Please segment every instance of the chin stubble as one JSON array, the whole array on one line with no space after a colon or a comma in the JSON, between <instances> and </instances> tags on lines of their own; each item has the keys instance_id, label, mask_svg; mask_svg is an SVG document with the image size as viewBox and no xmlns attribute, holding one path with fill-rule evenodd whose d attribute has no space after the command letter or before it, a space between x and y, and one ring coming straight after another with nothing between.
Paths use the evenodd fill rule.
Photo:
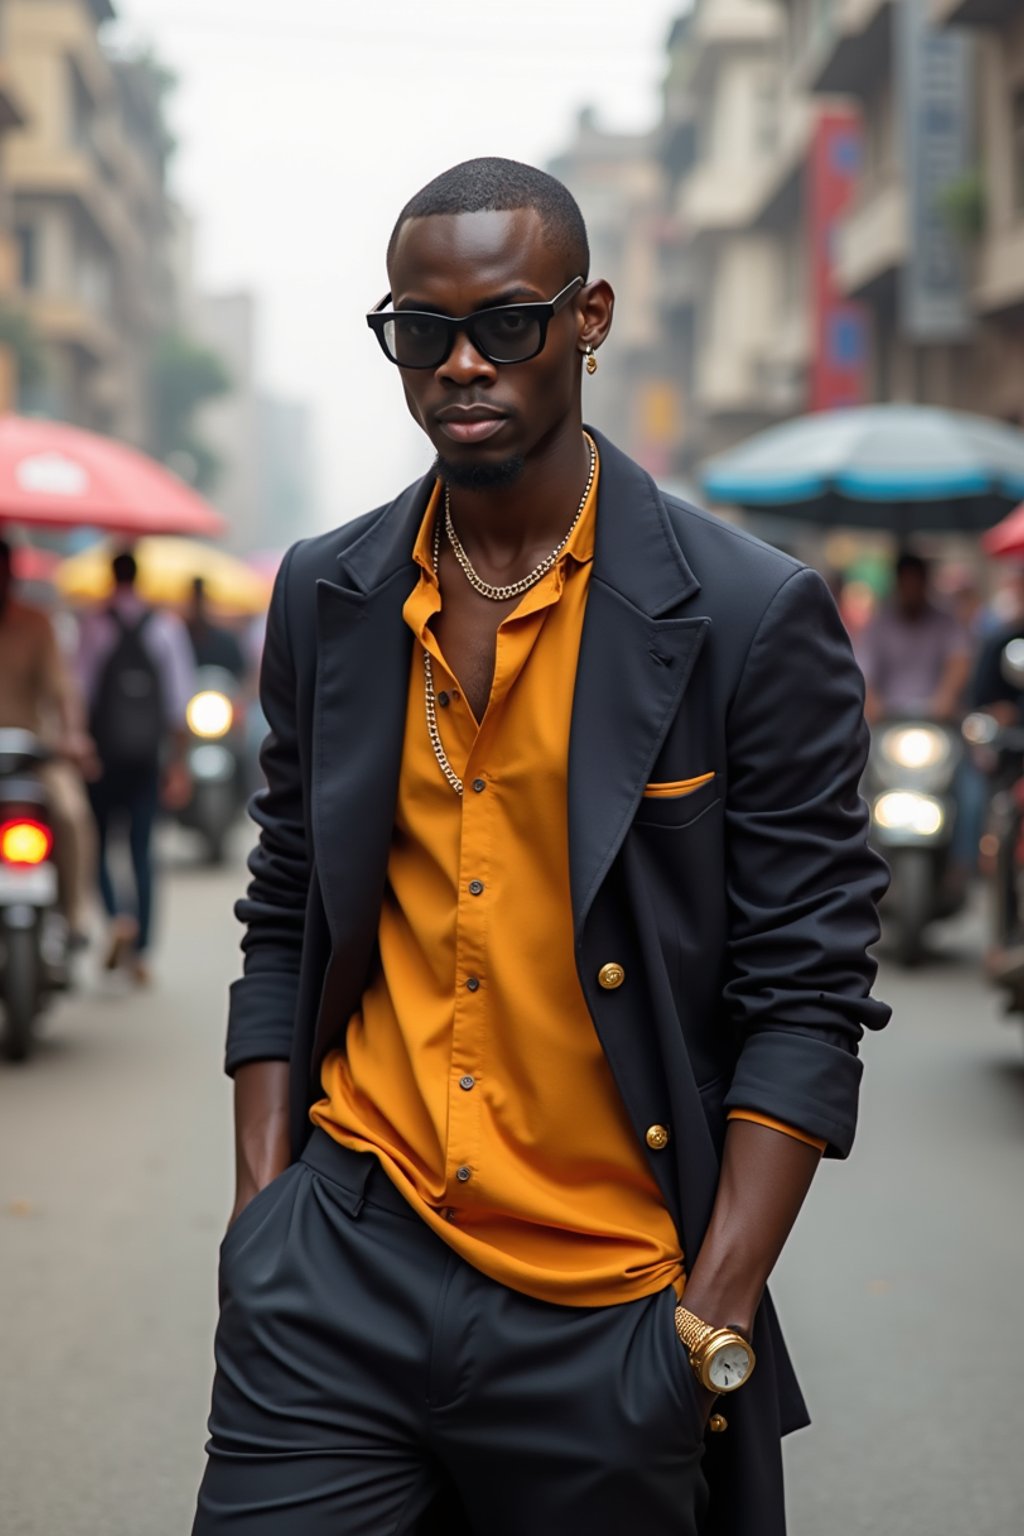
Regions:
<instances>
[{"instance_id":1,"label":"chin stubble","mask_svg":"<svg viewBox=\"0 0 1024 1536\"><path fill-rule=\"evenodd\" d=\"M525 466L525 459L520 455L515 455L496 463L454 463L438 454L434 466L434 473L450 486L470 491L480 491L511 486L519 479Z\"/></svg>"}]
</instances>

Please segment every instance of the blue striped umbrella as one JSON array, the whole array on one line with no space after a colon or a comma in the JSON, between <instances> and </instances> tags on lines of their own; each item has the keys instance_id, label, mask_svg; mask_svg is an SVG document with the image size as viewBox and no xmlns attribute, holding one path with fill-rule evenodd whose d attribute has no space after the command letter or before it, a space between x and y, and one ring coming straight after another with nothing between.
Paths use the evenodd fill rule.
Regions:
<instances>
[{"instance_id":1,"label":"blue striped umbrella","mask_svg":"<svg viewBox=\"0 0 1024 1536\"><path fill-rule=\"evenodd\" d=\"M928 406L888 404L812 414L773 428L708 461L700 478L709 499L824 524L891 529L901 534L917 530L974 530L988 528L1024 497L1024 431L981 416Z\"/></svg>"}]
</instances>

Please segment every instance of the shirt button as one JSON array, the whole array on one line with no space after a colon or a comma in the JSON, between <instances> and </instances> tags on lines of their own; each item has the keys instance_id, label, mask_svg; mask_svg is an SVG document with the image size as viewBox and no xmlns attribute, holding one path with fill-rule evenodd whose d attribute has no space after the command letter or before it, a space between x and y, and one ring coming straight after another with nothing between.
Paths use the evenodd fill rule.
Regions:
<instances>
[{"instance_id":1,"label":"shirt button","mask_svg":"<svg viewBox=\"0 0 1024 1536\"><path fill-rule=\"evenodd\" d=\"M481 984L478 978L474 976L472 976L467 979L465 984L467 989L471 992L475 992L479 990Z\"/></svg>"},{"instance_id":2,"label":"shirt button","mask_svg":"<svg viewBox=\"0 0 1024 1536\"><path fill-rule=\"evenodd\" d=\"M667 1126L656 1124L647 1129L645 1139L648 1147L653 1150L662 1150L668 1145L670 1138L670 1132Z\"/></svg>"},{"instance_id":3,"label":"shirt button","mask_svg":"<svg viewBox=\"0 0 1024 1536\"><path fill-rule=\"evenodd\" d=\"M605 990L614 990L621 986L625 979L625 972L623 967L614 961L602 966L598 974L599 985Z\"/></svg>"},{"instance_id":4,"label":"shirt button","mask_svg":"<svg viewBox=\"0 0 1024 1536\"><path fill-rule=\"evenodd\" d=\"M444 708L448 707L450 700L450 696L447 691L442 691L437 694L437 702L440 707Z\"/></svg>"},{"instance_id":5,"label":"shirt button","mask_svg":"<svg viewBox=\"0 0 1024 1536\"><path fill-rule=\"evenodd\" d=\"M456 1177L460 1182L465 1183L471 1178L471 1170L468 1166L464 1165L457 1169Z\"/></svg>"},{"instance_id":6,"label":"shirt button","mask_svg":"<svg viewBox=\"0 0 1024 1536\"><path fill-rule=\"evenodd\" d=\"M466 1075L460 1078L459 1085L461 1089L468 1092L474 1088L475 1084L475 1078L470 1075Z\"/></svg>"},{"instance_id":7,"label":"shirt button","mask_svg":"<svg viewBox=\"0 0 1024 1536\"><path fill-rule=\"evenodd\" d=\"M485 888L483 882L475 879L469 882L468 889L470 893L475 896L479 896L483 893Z\"/></svg>"},{"instance_id":8,"label":"shirt button","mask_svg":"<svg viewBox=\"0 0 1024 1536\"><path fill-rule=\"evenodd\" d=\"M480 793L484 791L486 787L486 781L480 778L478 778L472 781L472 788L476 793Z\"/></svg>"}]
</instances>

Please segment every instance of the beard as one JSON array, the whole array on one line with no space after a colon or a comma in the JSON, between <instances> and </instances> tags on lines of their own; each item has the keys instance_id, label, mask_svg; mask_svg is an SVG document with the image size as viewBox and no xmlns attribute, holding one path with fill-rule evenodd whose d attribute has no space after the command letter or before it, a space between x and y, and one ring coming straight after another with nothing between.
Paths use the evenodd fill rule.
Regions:
<instances>
[{"instance_id":1,"label":"beard","mask_svg":"<svg viewBox=\"0 0 1024 1536\"><path fill-rule=\"evenodd\" d=\"M438 454L434 466L434 473L449 486L471 491L480 491L511 486L520 478L525 466L523 455L515 455L496 463L455 463Z\"/></svg>"}]
</instances>

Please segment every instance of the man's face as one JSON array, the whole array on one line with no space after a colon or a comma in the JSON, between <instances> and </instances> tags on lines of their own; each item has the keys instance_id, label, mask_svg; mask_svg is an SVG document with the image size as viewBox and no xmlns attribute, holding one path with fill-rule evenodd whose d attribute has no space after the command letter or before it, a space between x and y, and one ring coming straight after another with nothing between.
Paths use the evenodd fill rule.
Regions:
<instances>
[{"instance_id":1,"label":"man's face","mask_svg":"<svg viewBox=\"0 0 1024 1536\"><path fill-rule=\"evenodd\" d=\"M928 581L926 573L915 567L910 567L897 574L897 599L900 609L909 616L917 616L924 608L928 593Z\"/></svg>"},{"instance_id":2,"label":"man's face","mask_svg":"<svg viewBox=\"0 0 1024 1536\"><path fill-rule=\"evenodd\" d=\"M579 412L580 340L586 322L576 299L552 317L542 351L528 362L494 365L478 353L467 336L459 334L449 358L435 369L401 369L408 408L442 459L463 475L488 474L515 460L524 461ZM498 304L550 301L577 273L566 271L565 261L547 245L540 215L533 209L430 216L406 221L399 233L389 266L394 308L426 310L459 317Z\"/></svg>"}]
</instances>

